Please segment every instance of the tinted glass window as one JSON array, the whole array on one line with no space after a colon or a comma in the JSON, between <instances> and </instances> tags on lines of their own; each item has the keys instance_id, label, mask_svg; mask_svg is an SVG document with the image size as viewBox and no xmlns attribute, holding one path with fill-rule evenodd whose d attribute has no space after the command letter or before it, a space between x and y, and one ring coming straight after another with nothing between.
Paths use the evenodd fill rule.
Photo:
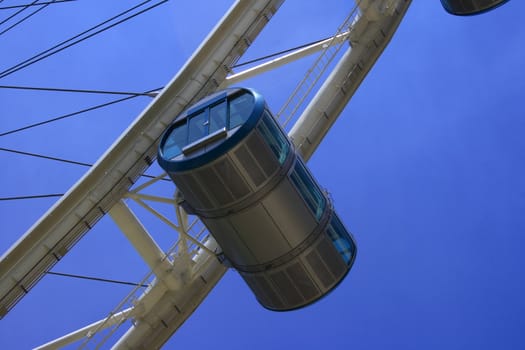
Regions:
<instances>
[{"instance_id":1,"label":"tinted glass window","mask_svg":"<svg viewBox=\"0 0 525 350\"><path fill-rule=\"evenodd\" d=\"M327 233L332 242L332 243L340 254L344 261L348 264L350 263L355 252L355 246L348 233L341 222L338 217L334 214L327 231Z\"/></svg>"},{"instance_id":2,"label":"tinted glass window","mask_svg":"<svg viewBox=\"0 0 525 350\"><path fill-rule=\"evenodd\" d=\"M165 158L170 159L179 155L182 153L182 148L186 145L187 133L187 126L185 122L184 122L173 129L169 136L166 140L163 152Z\"/></svg>"},{"instance_id":3,"label":"tinted glass window","mask_svg":"<svg viewBox=\"0 0 525 350\"><path fill-rule=\"evenodd\" d=\"M326 200L319 188L308 173L305 167L299 159L295 165L294 170L290 176L291 179L299 191L308 206L312 211L318 221L320 219L324 211L326 204Z\"/></svg>"},{"instance_id":4,"label":"tinted glass window","mask_svg":"<svg viewBox=\"0 0 525 350\"><path fill-rule=\"evenodd\" d=\"M210 113L209 117L210 121L209 128L209 135L216 131L222 129L226 127L227 117L227 104L225 100L219 104L214 106L210 108Z\"/></svg>"},{"instance_id":5,"label":"tinted glass window","mask_svg":"<svg viewBox=\"0 0 525 350\"><path fill-rule=\"evenodd\" d=\"M209 122L207 116L207 109L195 115L189 119L189 126L188 145L195 141L200 139L208 134L208 126Z\"/></svg>"},{"instance_id":6,"label":"tinted glass window","mask_svg":"<svg viewBox=\"0 0 525 350\"><path fill-rule=\"evenodd\" d=\"M272 116L265 110L265 114L261 122L258 127L258 129L266 141L281 164L283 164L285 160L289 150L289 144L287 138L275 123L276 123Z\"/></svg>"},{"instance_id":7,"label":"tinted glass window","mask_svg":"<svg viewBox=\"0 0 525 350\"><path fill-rule=\"evenodd\" d=\"M180 127L175 128L166 140L163 151L165 158L170 159L182 153L184 147L220 130L225 129L232 129L244 123L250 116L253 111L254 105L254 97L249 93L243 93L228 100L225 97L221 102L217 101L210 107L206 106L196 113L190 116L187 122L183 122ZM268 143L275 151L280 150L278 157L285 157L289 147L288 143L283 143L283 141L275 138ZM278 134L271 130L266 134Z\"/></svg>"},{"instance_id":8,"label":"tinted glass window","mask_svg":"<svg viewBox=\"0 0 525 350\"><path fill-rule=\"evenodd\" d=\"M253 110L254 104L254 97L250 94L246 93L235 97L229 101L230 105L230 113L229 130L243 123L248 119L251 114Z\"/></svg>"}]
</instances>

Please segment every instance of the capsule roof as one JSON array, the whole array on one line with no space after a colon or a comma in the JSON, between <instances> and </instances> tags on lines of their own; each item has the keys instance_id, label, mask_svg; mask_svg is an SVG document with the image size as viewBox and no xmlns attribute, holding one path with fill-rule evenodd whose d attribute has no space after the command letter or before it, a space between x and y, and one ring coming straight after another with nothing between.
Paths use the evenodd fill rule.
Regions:
<instances>
[{"instance_id":1,"label":"capsule roof","mask_svg":"<svg viewBox=\"0 0 525 350\"><path fill-rule=\"evenodd\" d=\"M194 169L211 162L230 150L252 130L263 113L265 106L264 98L253 90L244 88L233 88L217 92L201 100L176 117L175 121L164 133L159 144L158 155L158 161L162 168L168 171L184 171Z\"/></svg>"}]
</instances>

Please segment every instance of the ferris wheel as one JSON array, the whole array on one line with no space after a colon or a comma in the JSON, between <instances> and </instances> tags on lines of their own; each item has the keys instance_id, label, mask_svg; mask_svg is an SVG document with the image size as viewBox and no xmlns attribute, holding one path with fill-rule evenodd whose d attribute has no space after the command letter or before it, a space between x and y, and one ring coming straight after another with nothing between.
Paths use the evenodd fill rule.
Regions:
<instances>
[{"instance_id":1,"label":"ferris wheel","mask_svg":"<svg viewBox=\"0 0 525 350\"><path fill-rule=\"evenodd\" d=\"M280 55L243 71L234 72L235 65L280 8L283 0L236 1L184 65L163 89L146 92L154 99L105 153L2 257L0 261L0 317L6 316L61 258L108 213L151 270L131 293L104 318L43 345L38 349L54 349L76 342L82 347L102 344L125 323L129 328L114 345L115 349L160 348L201 304L230 267L238 271L261 305L271 310L284 311L302 308L322 298L337 286L351 270L357 251L359 235L355 239L337 214L337 207L309 170L307 163L392 38L410 5L410 0L358 1L330 37ZM245 80L314 54L311 65L280 110L270 110L269 103L256 89L234 88ZM131 207L132 202L177 232L177 239L169 250L162 250ZM507 1L441 1L445 9L452 14L469 15L487 11ZM171 192L160 196L154 188L170 179L176 185ZM157 161L165 172L146 180L142 176ZM175 209L170 218L156 208L158 203Z\"/></svg>"}]
</instances>

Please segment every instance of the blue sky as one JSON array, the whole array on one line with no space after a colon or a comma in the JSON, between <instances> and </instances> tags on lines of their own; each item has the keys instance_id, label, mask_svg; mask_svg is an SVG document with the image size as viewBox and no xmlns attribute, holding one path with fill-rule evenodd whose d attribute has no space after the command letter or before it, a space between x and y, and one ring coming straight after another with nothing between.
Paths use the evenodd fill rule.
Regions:
<instances>
[{"instance_id":1,"label":"blue sky","mask_svg":"<svg viewBox=\"0 0 525 350\"><path fill-rule=\"evenodd\" d=\"M278 314L262 309L236 272L230 270L198 310L164 348L212 346L221 349L349 348L360 349L522 349L525 342L525 277L523 273L525 237L525 116L521 108L525 95L524 3L516 0L485 15L465 18L450 16L434 1L414 1L393 39L308 165L322 186L330 191L339 215L357 239L359 251L353 270L339 287L323 300L303 310ZM0 85L13 85L132 91L143 91L166 85L226 10L231 1L171 1L146 14L29 67L0 79ZM7 349L26 349L46 342L104 317L130 290L125 286L47 275L0 323L0 346ZM0 138L0 147L93 163L151 100L145 96L131 101ZM90 0L52 5L0 37L0 71L133 5L135 1ZM313 1L288 0L240 62L330 36L351 9L351 2L333 0ZM105 217L52 271L139 282L148 269L110 219ZM0 89L0 133L115 99L109 96ZM65 192L87 168L0 152L4 168L0 175L0 197L4 197ZM56 200L52 198L0 202L0 251L5 252ZM307 59L244 83L264 94L273 110L278 110L312 60ZM173 233L151 219L152 234L166 249L174 239ZM0 21L14 11L0 10ZM11 0L0 3L4 7L22 2ZM165 184L166 196L174 190ZM158 166L148 172L159 173Z\"/></svg>"}]
</instances>

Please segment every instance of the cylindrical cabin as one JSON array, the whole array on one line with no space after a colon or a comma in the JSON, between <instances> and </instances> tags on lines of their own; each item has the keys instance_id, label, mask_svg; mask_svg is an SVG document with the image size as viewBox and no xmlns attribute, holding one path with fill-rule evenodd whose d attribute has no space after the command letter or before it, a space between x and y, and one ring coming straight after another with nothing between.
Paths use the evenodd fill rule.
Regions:
<instances>
[{"instance_id":1,"label":"cylindrical cabin","mask_svg":"<svg viewBox=\"0 0 525 350\"><path fill-rule=\"evenodd\" d=\"M250 89L234 88L218 92L200 101L178 116L162 137L159 146L159 164L167 172L182 194L182 204L188 213L198 215L223 250L224 257L241 275L264 307L274 310L292 310L309 304L323 297L339 283L349 271L355 259L356 245L351 235L338 218L327 195L321 189L270 112L262 96Z\"/></svg>"},{"instance_id":2,"label":"cylindrical cabin","mask_svg":"<svg viewBox=\"0 0 525 350\"><path fill-rule=\"evenodd\" d=\"M446 11L452 14L457 15L464 16L480 14L491 10L507 2L509 0L441 0L441 2Z\"/></svg>"}]
</instances>

